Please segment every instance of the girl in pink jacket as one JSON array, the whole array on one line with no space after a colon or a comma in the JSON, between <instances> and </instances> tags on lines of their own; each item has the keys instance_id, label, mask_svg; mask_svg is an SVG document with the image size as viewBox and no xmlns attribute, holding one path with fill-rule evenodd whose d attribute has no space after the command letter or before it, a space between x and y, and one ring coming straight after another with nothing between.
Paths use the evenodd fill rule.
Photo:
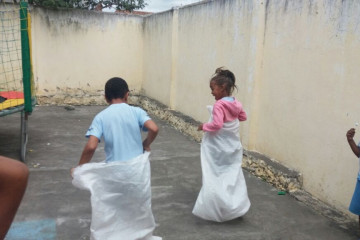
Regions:
<instances>
[{"instance_id":1,"label":"girl in pink jacket","mask_svg":"<svg viewBox=\"0 0 360 240\"><path fill-rule=\"evenodd\" d=\"M210 81L211 92L216 101L214 106L207 106L211 115L209 122L200 125L197 129L205 132L201 144L201 154L202 176L203 184L193 210L193 214L203 219L221 222L231 220L243 216L249 210L250 206L245 179L241 168L243 151L239 133L240 121L245 121L247 117L241 103L231 96L233 91L236 87L234 74L230 71L219 67Z\"/></svg>"},{"instance_id":2,"label":"girl in pink jacket","mask_svg":"<svg viewBox=\"0 0 360 240\"><path fill-rule=\"evenodd\" d=\"M240 121L245 121L247 118L246 112L243 109L242 104L233 97L230 97L235 87L236 89L235 80L235 76L231 71L227 70L223 70L222 68L218 68L215 73L210 82L211 93L215 98L216 102L213 107L212 116L212 121L208 123L202 124L199 126L198 130L202 130L208 132L214 132L220 130L223 126L223 122L230 122L236 119Z\"/></svg>"}]
</instances>

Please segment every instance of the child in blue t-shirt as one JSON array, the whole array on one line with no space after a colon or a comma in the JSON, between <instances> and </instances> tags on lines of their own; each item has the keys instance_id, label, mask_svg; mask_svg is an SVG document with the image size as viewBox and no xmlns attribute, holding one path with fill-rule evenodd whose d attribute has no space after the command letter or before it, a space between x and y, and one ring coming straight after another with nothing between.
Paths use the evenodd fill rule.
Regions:
<instances>
[{"instance_id":1,"label":"child in blue t-shirt","mask_svg":"<svg viewBox=\"0 0 360 240\"><path fill-rule=\"evenodd\" d=\"M110 105L95 116L86 134L88 141L84 148L79 162L80 166L72 170L73 184L78 188L90 191L91 195L92 217L90 229L91 233L91 239L97 240L130 239L144 239L155 240L162 239L151 235L156 226L151 208L150 165L149 161L150 147L158 132L158 128L143 109L128 105L129 90L126 81L120 78L112 78L105 84L105 98ZM102 137L105 143L106 163L89 163ZM148 132L144 142L141 134L142 130Z\"/></svg>"},{"instance_id":2,"label":"child in blue t-shirt","mask_svg":"<svg viewBox=\"0 0 360 240\"><path fill-rule=\"evenodd\" d=\"M121 161L129 160L140 155L145 151L150 151L150 145L158 134L158 126L153 122L145 111L141 108L128 105L129 90L126 81L120 78L115 77L108 80L105 86L105 100L111 105L96 115L91 125L86 134L88 141L83 150L79 163L79 165L90 162L90 161L102 136L105 143L106 162ZM141 130L148 132L146 139L142 142Z\"/></svg>"},{"instance_id":3,"label":"child in blue t-shirt","mask_svg":"<svg viewBox=\"0 0 360 240\"><path fill-rule=\"evenodd\" d=\"M359 231L360 229L360 171L359 169L356 186L354 192L351 203L350 202L349 210L353 213L357 215L359 215ZM353 138L355 134L355 130L354 128L350 128L352 129L348 130L346 136L349 144L353 152L359 159L360 162L360 143L357 145L354 140Z\"/></svg>"}]
</instances>

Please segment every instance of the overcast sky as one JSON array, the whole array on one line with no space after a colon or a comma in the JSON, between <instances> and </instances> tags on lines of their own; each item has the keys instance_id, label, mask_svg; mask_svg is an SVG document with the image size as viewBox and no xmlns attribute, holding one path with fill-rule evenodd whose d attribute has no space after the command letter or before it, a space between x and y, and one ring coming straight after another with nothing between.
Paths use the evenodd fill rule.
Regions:
<instances>
[{"instance_id":1,"label":"overcast sky","mask_svg":"<svg viewBox=\"0 0 360 240\"><path fill-rule=\"evenodd\" d=\"M137 11L156 12L160 12L168 10L174 7L187 5L193 3L202 1L200 0L146 0L147 5L144 9L140 9ZM105 8L101 11L106 12L115 12L116 9L114 8Z\"/></svg>"},{"instance_id":2,"label":"overcast sky","mask_svg":"<svg viewBox=\"0 0 360 240\"><path fill-rule=\"evenodd\" d=\"M159 12L168 10L176 6L182 6L197 2L201 1L199 0L147 0L146 2L148 5L143 9L141 11L155 12Z\"/></svg>"}]
</instances>

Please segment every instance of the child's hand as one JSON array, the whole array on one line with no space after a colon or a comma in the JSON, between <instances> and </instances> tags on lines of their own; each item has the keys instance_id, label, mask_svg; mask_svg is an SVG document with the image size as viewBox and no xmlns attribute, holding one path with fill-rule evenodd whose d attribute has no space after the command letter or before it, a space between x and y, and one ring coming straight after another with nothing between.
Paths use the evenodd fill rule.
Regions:
<instances>
[{"instance_id":1,"label":"child's hand","mask_svg":"<svg viewBox=\"0 0 360 240\"><path fill-rule=\"evenodd\" d=\"M73 175L75 168L71 168L71 173L70 171L71 174L71 176L73 179Z\"/></svg>"},{"instance_id":2,"label":"child's hand","mask_svg":"<svg viewBox=\"0 0 360 240\"><path fill-rule=\"evenodd\" d=\"M355 130L356 129L352 128L351 129L347 131L346 136L348 141L353 140L353 138L355 134Z\"/></svg>"},{"instance_id":3,"label":"child's hand","mask_svg":"<svg viewBox=\"0 0 360 240\"><path fill-rule=\"evenodd\" d=\"M150 146L149 142L148 144L148 139L146 138L143 142L143 151L146 152L144 151L149 152L151 151Z\"/></svg>"},{"instance_id":4,"label":"child's hand","mask_svg":"<svg viewBox=\"0 0 360 240\"><path fill-rule=\"evenodd\" d=\"M200 131L204 130L203 129L203 124L201 124L199 125L197 130Z\"/></svg>"}]
</instances>

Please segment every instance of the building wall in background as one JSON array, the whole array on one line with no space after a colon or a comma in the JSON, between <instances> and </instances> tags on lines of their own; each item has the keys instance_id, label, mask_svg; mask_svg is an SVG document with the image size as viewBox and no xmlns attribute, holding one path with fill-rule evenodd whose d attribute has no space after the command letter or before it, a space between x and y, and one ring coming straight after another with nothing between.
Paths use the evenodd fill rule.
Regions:
<instances>
[{"instance_id":1,"label":"building wall in background","mask_svg":"<svg viewBox=\"0 0 360 240\"><path fill-rule=\"evenodd\" d=\"M37 87L37 94L40 100L47 101L64 102L74 104L86 103L91 97L90 104L98 101L91 96L103 94L104 84L109 78L119 76L131 82L131 90L138 93L141 88L143 68L142 64L143 54L143 17L125 15L107 14L85 10L53 11L36 8L31 11L32 17L32 27L33 65L35 80Z\"/></svg>"},{"instance_id":2,"label":"building wall in background","mask_svg":"<svg viewBox=\"0 0 360 240\"><path fill-rule=\"evenodd\" d=\"M315 196L346 211L351 198L359 166L358 161L349 148L345 136L347 130L355 125L360 119L360 112L357 103L359 95L356 87L359 83L360 69L356 66L360 59L360 1L317 1L303 0L301 1L269 1L265 9L265 25L263 35L263 49L261 61L261 78L257 81L259 94L254 125L255 139L247 144L249 148L266 154L280 161L284 164L297 169L303 174L304 188ZM356 140L360 139L357 135Z\"/></svg>"},{"instance_id":3,"label":"building wall in background","mask_svg":"<svg viewBox=\"0 0 360 240\"><path fill-rule=\"evenodd\" d=\"M173 53L173 38L172 34L173 24L173 12L171 11L161 13L152 15L144 19L144 32L143 73L143 82L142 86L143 94L159 101L168 106L170 105L171 88L173 73L172 63L174 58Z\"/></svg>"}]
</instances>

